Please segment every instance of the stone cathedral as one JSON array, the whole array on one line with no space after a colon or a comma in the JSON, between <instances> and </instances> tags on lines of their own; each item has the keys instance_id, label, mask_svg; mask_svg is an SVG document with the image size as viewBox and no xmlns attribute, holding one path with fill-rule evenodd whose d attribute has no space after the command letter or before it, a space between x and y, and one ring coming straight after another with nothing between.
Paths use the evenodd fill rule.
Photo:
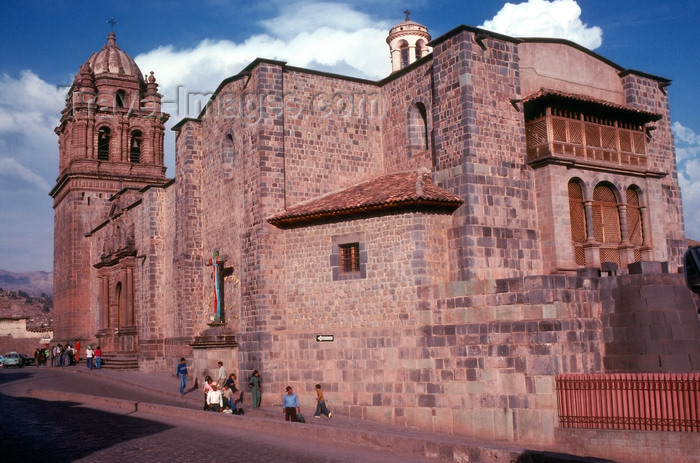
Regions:
<instances>
[{"instance_id":1,"label":"stone cathedral","mask_svg":"<svg viewBox=\"0 0 700 463\"><path fill-rule=\"evenodd\" d=\"M286 62L258 58L236 75L225 77L198 116L175 124L176 154L174 178L166 175L163 150L165 115L155 73L145 75L110 33L106 44L78 69L56 130L61 154L55 188L54 341L101 344L107 367L171 372L182 356L201 377L221 360L244 381L257 368L266 382L263 404L279 403L284 386L292 383L302 400L311 400L314 385L321 382L335 413L460 435L511 442L555 444L560 439L554 376L565 373L688 372L700 370L700 331L695 300L679 270L687 247L668 103L671 80L623 67L570 41L555 39L519 39L464 25L433 39L424 26L407 18L388 32L391 75L374 81L289 66Z\"/></svg>"}]
</instances>

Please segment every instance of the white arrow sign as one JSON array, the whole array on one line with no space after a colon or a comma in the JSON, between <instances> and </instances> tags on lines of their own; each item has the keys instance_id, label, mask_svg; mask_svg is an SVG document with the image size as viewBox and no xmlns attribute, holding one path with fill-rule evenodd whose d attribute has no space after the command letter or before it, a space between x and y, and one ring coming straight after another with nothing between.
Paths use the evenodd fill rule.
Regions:
<instances>
[{"instance_id":1,"label":"white arrow sign","mask_svg":"<svg viewBox=\"0 0 700 463\"><path fill-rule=\"evenodd\" d=\"M316 338L317 342L330 342L334 341L334 335L317 335Z\"/></svg>"}]
</instances>

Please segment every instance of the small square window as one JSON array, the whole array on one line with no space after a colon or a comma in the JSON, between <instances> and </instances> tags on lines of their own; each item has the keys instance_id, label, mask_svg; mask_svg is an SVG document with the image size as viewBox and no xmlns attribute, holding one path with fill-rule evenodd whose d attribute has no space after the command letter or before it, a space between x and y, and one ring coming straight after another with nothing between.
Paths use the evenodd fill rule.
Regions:
<instances>
[{"instance_id":1,"label":"small square window","mask_svg":"<svg viewBox=\"0 0 700 463\"><path fill-rule=\"evenodd\" d=\"M343 244L339 246L340 250L340 267L342 273L360 272L360 258L359 243L349 243L347 244Z\"/></svg>"},{"instance_id":2,"label":"small square window","mask_svg":"<svg viewBox=\"0 0 700 463\"><path fill-rule=\"evenodd\" d=\"M330 251L330 265L332 273L332 279L335 281L361 279L366 278L367 266L367 251L363 242L364 238L363 233L350 233L346 234L333 236Z\"/></svg>"}]
</instances>

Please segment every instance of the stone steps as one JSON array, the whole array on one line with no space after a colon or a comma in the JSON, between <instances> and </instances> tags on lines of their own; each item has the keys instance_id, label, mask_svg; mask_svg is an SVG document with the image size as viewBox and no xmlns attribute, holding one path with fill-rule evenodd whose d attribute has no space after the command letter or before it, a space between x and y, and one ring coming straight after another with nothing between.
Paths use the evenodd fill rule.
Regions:
<instances>
[{"instance_id":1,"label":"stone steps","mask_svg":"<svg viewBox=\"0 0 700 463\"><path fill-rule=\"evenodd\" d=\"M114 352L107 354L103 354L101 362L102 368L114 370L138 370L138 357L136 353L128 352Z\"/></svg>"}]
</instances>

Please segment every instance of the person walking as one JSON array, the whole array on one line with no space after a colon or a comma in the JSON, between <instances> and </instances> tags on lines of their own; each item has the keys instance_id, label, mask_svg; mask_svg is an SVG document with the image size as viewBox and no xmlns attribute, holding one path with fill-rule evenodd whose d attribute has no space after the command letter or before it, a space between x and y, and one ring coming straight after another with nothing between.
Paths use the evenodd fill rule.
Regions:
<instances>
[{"instance_id":1,"label":"person walking","mask_svg":"<svg viewBox=\"0 0 700 463\"><path fill-rule=\"evenodd\" d=\"M86 351L86 359L87 369L90 370L93 368L93 364L94 352L90 344L87 348Z\"/></svg>"},{"instance_id":2,"label":"person walking","mask_svg":"<svg viewBox=\"0 0 700 463\"><path fill-rule=\"evenodd\" d=\"M176 370L176 374L179 380L180 386L180 392L181 396L184 396L184 392L187 385L187 378L188 374L186 362L185 358L181 358ZM99 345L98 348L99 351Z\"/></svg>"},{"instance_id":3,"label":"person walking","mask_svg":"<svg viewBox=\"0 0 700 463\"><path fill-rule=\"evenodd\" d=\"M317 406L314 415L315 418L320 418L320 415L323 414L329 418L331 418L332 414L327 408L325 404L325 401L322 389L320 384L316 384L315 389L316 387L317 399Z\"/></svg>"},{"instance_id":4,"label":"person walking","mask_svg":"<svg viewBox=\"0 0 700 463\"><path fill-rule=\"evenodd\" d=\"M297 415L300 414L300 406L297 395L293 392L293 388L288 385L286 388L286 393L283 398L283 412L285 417L285 421L297 422Z\"/></svg>"},{"instance_id":5,"label":"person walking","mask_svg":"<svg viewBox=\"0 0 700 463\"><path fill-rule=\"evenodd\" d=\"M249 388L251 388L252 400L252 404L254 408L259 408L261 404L262 380L260 374L258 370L255 370L249 379Z\"/></svg>"}]
</instances>

